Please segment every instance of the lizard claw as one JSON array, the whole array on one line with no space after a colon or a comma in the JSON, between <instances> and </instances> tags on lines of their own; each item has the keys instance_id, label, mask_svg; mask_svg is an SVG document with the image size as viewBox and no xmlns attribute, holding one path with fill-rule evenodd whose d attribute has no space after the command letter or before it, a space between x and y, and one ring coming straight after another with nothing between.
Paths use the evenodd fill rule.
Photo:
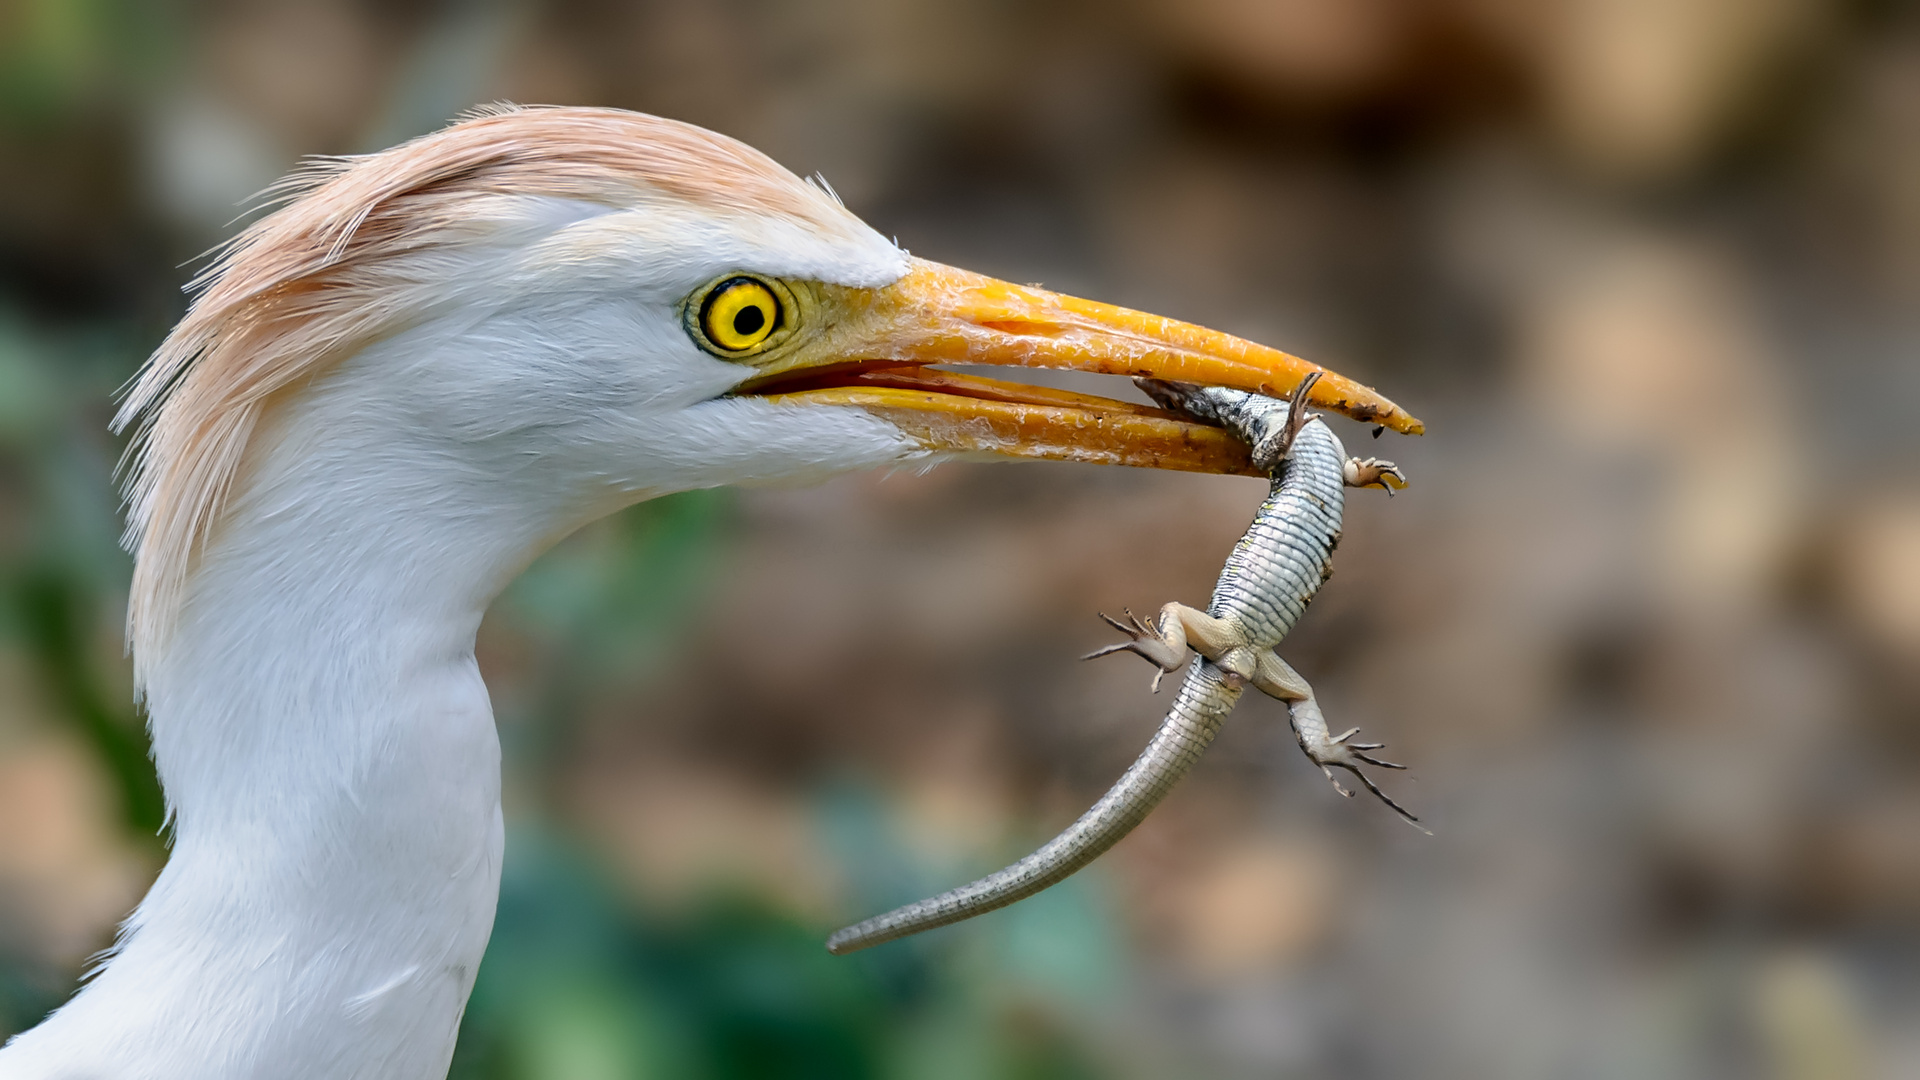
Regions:
<instances>
[{"instance_id":1,"label":"lizard claw","mask_svg":"<svg viewBox=\"0 0 1920 1080\"><path fill-rule=\"evenodd\" d=\"M1177 649L1162 636L1158 629L1137 617L1128 609L1122 609L1126 617L1125 622L1099 612L1101 619L1128 636L1129 640L1102 647L1082 656L1084 661L1121 651L1130 651L1154 664L1157 669L1152 681L1152 691L1157 693L1164 675L1180 669L1186 661L1185 649Z\"/></svg>"},{"instance_id":2,"label":"lizard claw","mask_svg":"<svg viewBox=\"0 0 1920 1080\"><path fill-rule=\"evenodd\" d=\"M1157 635L1153 628L1131 612L1130 608L1122 608L1126 618L1124 622L1107 615L1103 612L1099 613L1099 617L1113 627L1134 638Z\"/></svg>"},{"instance_id":3,"label":"lizard claw","mask_svg":"<svg viewBox=\"0 0 1920 1080\"><path fill-rule=\"evenodd\" d=\"M1343 745L1353 758L1374 766L1399 770L1407 770L1407 766L1375 758L1364 752L1384 748L1385 743L1359 743L1350 741L1351 737L1359 733L1359 728L1355 727L1330 741L1333 743Z\"/></svg>"},{"instance_id":4,"label":"lizard claw","mask_svg":"<svg viewBox=\"0 0 1920 1080\"><path fill-rule=\"evenodd\" d=\"M1271 432L1250 449L1255 466L1270 473L1290 456L1293 442L1300 431L1315 415L1307 411L1308 395L1323 373L1313 370L1302 379L1288 399L1289 407L1286 419L1277 431Z\"/></svg>"},{"instance_id":5,"label":"lizard claw","mask_svg":"<svg viewBox=\"0 0 1920 1080\"><path fill-rule=\"evenodd\" d=\"M1320 379L1324 372L1314 371L1304 376L1289 399L1290 404L1288 416L1282 432L1276 459L1283 459L1290 454L1293 441L1308 420L1314 418L1307 411L1308 396L1314 386Z\"/></svg>"},{"instance_id":6,"label":"lizard claw","mask_svg":"<svg viewBox=\"0 0 1920 1080\"><path fill-rule=\"evenodd\" d=\"M1349 458L1343 467L1343 480L1346 486L1359 488L1378 487L1384 490L1391 496L1397 490L1405 488L1409 483L1405 475L1393 462L1370 457L1365 459Z\"/></svg>"},{"instance_id":7,"label":"lizard claw","mask_svg":"<svg viewBox=\"0 0 1920 1080\"><path fill-rule=\"evenodd\" d=\"M1342 785L1331 770L1339 768L1350 772L1374 795L1416 828L1431 835L1430 831L1419 823L1419 818L1396 802L1374 783L1360 766L1364 764L1384 768L1404 770L1406 766L1372 756L1368 751L1383 749L1383 743L1360 743L1350 741L1360 729L1353 728L1336 737L1327 738L1322 727L1320 738L1314 739L1309 733L1295 729L1298 741L1310 760L1321 767L1324 774L1342 796L1352 798L1353 792Z\"/></svg>"}]
</instances>

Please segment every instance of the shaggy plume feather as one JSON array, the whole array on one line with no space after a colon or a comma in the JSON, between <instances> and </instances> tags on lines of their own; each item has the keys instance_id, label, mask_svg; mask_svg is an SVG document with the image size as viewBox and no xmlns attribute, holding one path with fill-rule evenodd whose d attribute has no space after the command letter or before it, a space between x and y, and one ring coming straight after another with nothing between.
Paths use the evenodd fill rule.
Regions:
<instances>
[{"instance_id":1,"label":"shaggy plume feather","mask_svg":"<svg viewBox=\"0 0 1920 1080\"><path fill-rule=\"evenodd\" d=\"M327 365L423 317L407 290L420 287L409 256L474 239L488 202L504 196L547 196L623 206L663 194L718 211L786 216L825 230L845 229L853 219L836 198L741 143L684 123L614 109L494 106L475 111L448 128L378 154L316 160L266 192L283 206L239 233L188 288L197 294L189 312L153 354L134 383L114 423L117 431L137 422L126 491L130 506L126 546L137 555L129 609L129 634L138 669L165 642L195 557L216 525L256 425L277 394L309 379Z\"/></svg>"}]
</instances>

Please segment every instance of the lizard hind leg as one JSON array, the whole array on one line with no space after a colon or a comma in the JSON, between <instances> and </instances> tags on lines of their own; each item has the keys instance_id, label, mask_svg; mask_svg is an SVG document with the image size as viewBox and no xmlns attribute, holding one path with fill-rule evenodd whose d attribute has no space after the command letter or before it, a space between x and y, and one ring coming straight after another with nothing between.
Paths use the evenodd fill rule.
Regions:
<instances>
[{"instance_id":1,"label":"lizard hind leg","mask_svg":"<svg viewBox=\"0 0 1920 1080\"><path fill-rule=\"evenodd\" d=\"M1169 602L1153 620L1143 620L1124 608L1125 622L1101 613L1100 617L1111 626L1127 635L1129 640L1103 647L1085 655L1081 659L1091 659L1123 651L1132 652L1146 659L1159 669L1153 681L1153 689L1157 693L1163 675L1179 670L1186 662L1189 646L1208 659L1219 662L1232 650L1245 645L1244 635L1232 624L1177 602Z\"/></svg>"},{"instance_id":2,"label":"lizard hind leg","mask_svg":"<svg viewBox=\"0 0 1920 1080\"><path fill-rule=\"evenodd\" d=\"M1400 770L1407 767L1375 757L1368 752L1384 748L1383 743L1361 743L1351 741L1360 729L1354 728L1338 736L1330 737L1316 700L1309 698L1289 703L1290 718L1298 743L1312 761L1321 767L1324 774L1342 796L1351 797L1352 792L1341 785L1331 770L1338 768L1348 771L1374 795L1415 828L1430 835L1430 831L1420 824L1420 819L1385 793L1365 772L1362 765Z\"/></svg>"},{"instance_id":3,"label":"lizard hind leg","mask_svg":"<svg viewBox=\"0 0 1920 1080\"><path fill-rule=\"evenodd\" d=\"M1351 772L1375 796L1415 827L1427 832L1416 816L1388 796L1363 770L1362 765L1401 770L1406 766L1375 757L1370 752L1384 748L1384 744L1353 742L1360 729L1352 728L1338 736L1331 736L1310 684L1275 653L1268 652L1261 656L1253 681L1257 688L1287 704L1292 728L1302 750L1322 771L1342 796L1351 797L1353 792L1341 785L1332 770L1338 768Z\"/></svg>"},{"instance_id":4,"label":"lizard hind leg","mask_svg":"<svg viewBox=\"0 0 1920 1080\"><path fill-rule=\"evenodd\" d=\"M1084 655L1081 660L1089 660L1122 651L1131 652L1151 662L1157 669L1152 682L1152 690L1157 693L1164 675L1180 669L1187 661L1185 636L1176 621L1170 633L1162 630L1161 626L1141 620L1128 609L1123 609L1125 620L1116 619L1101 612L1099 618L1128 636L1128 640L1102 647Z\"/></svg>"}]
</instances>

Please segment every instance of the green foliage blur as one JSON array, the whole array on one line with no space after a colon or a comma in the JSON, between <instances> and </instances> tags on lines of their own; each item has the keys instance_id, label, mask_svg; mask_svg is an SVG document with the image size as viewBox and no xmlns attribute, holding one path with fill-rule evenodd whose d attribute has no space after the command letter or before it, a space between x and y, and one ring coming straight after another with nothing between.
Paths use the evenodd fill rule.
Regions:
<instances>
[{"instance_id":1,"label":"green foliage blur","mask_svg":"<svg viewBox=\"0 0 1920 1080\"><path fill-rule=\"evenodd\" d=\"M17 309L0 309L0 492L7 509L0 540L0 634L25 657L50 714L73 727L112 779L119 815L128 836L158 855L163 808L141 721L131 699L130 681L118 649L100 647L117 635L115 607L123 603L131 565L117 546L117 510L110 478L114 448L103 432L101 407L140 356L130 334L95 329L59 331L31 326ZM67 994L72 973L37 964L28 943L0 938L0 1026L11 1032L29 1026Z\"/></svg>"}]
</instances>

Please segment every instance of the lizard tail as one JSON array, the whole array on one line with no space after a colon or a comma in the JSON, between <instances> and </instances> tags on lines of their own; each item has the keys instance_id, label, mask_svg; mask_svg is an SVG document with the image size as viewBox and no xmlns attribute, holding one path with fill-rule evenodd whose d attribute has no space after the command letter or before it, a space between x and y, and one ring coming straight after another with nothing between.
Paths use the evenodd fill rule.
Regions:
<instances>
[{"instance_id":1,"label":"lizard tail","mask_svg":"<svg viewBox=\"0 0 1920 1080\"><path fill-rule=\"evenodd\" d=\"M1226 674L1209 662L1190 668L1180 692L1152 740L1126 772L1096 804L1060 834L1021 861L964 886L893 910L835 932L826 943L830 952L843 954L967 919L1010 904L1059 882L1108 850L1142 821L1191 767L1214 738L1243 691L1244 684L1230 685Z\"/></svg>"}]
</instances>

